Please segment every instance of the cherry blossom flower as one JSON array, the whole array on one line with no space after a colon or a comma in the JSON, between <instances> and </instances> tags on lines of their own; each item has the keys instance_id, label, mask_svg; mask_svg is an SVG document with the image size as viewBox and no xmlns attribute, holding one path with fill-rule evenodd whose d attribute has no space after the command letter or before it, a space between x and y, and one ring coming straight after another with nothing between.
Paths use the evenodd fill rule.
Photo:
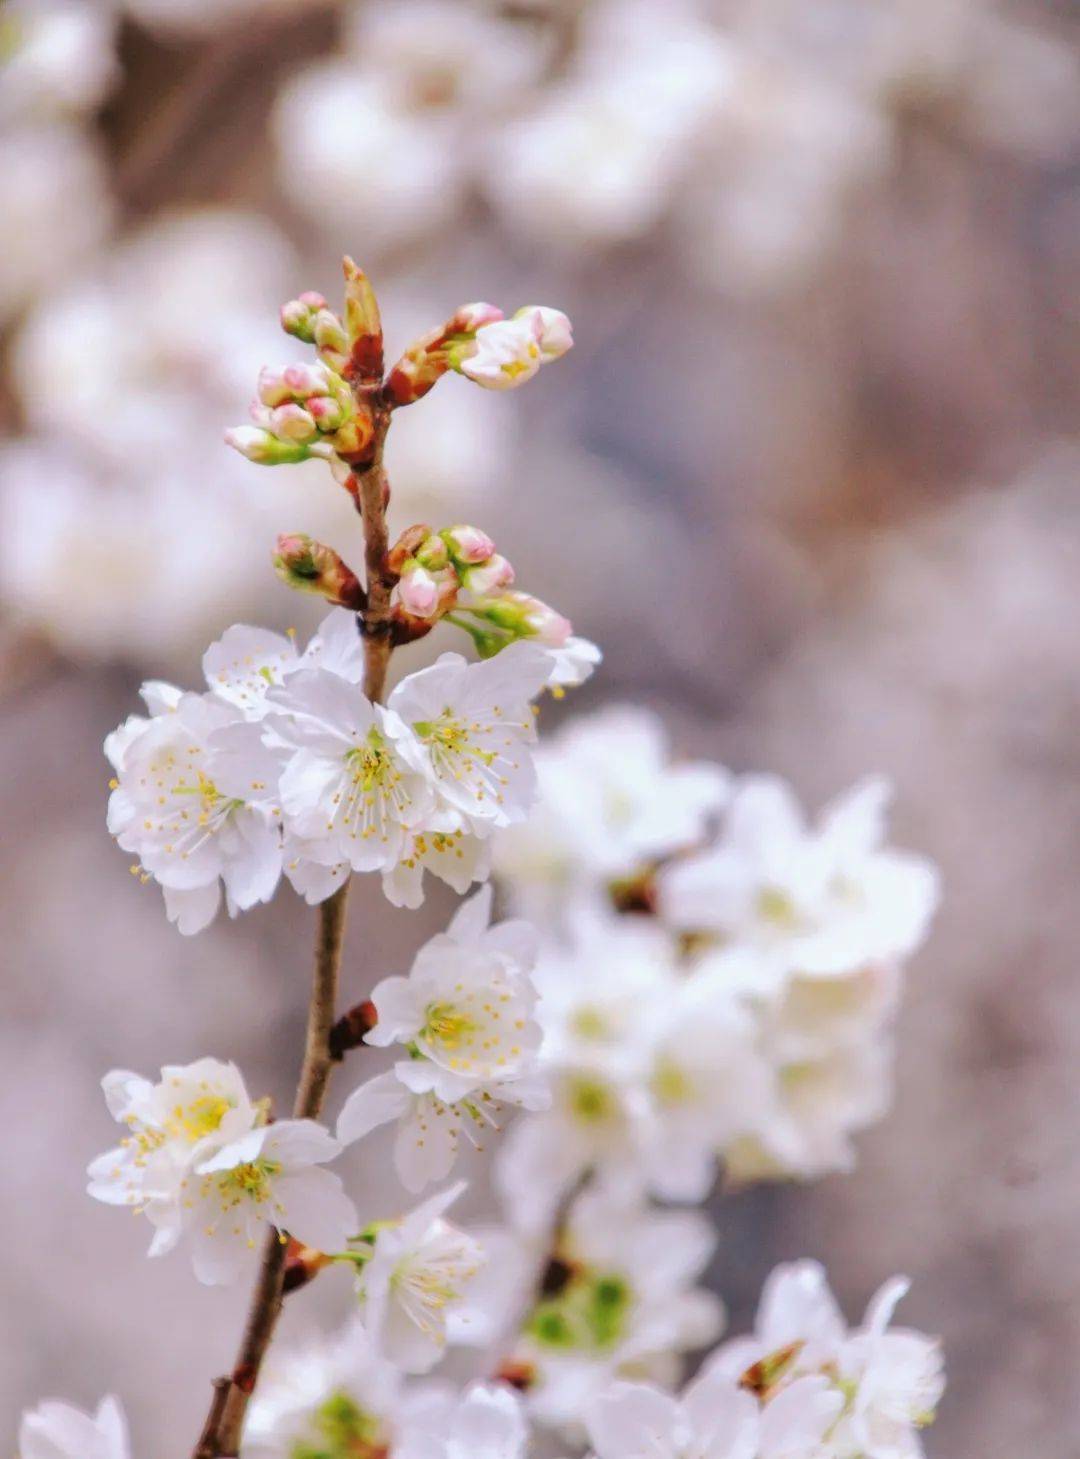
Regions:
<instances>
[{"instance_id":1,"label":"cherry blossom flower","mask_svg":"<svg viewBox=\"0 0 1080 1459\"><path fill-rule=\"evenodd\" d=\"M712 1342L722 1327L722 1307L715 1295L695 1285L714 1251L716 1236L709 1221L698 1213L655 1211L599 1189L582 1194L572 1205L554 1251L552 1267L542 1295L525 1316L520 1336L511 1350L508 1366L528 1373L527 1400L530 1411L540 1422L562 1428L578 1425L591 1397L604 1390L617 1375L651 1374L661 1381L676 1375L680 1353Z\"/></svg>"},{"instance_id":2,"label":"cherry blossom flower","mask_svg":"<svg viewBox=\"0 0 1080 1459\"><path fill-rule=\"evenodd\" d=\"M810 1459L831 1452L822 1442L841 1405L841 1397L824 1378L806 1377L791 1385L765 1406L725 1375L712 1372L692 1382L678 1399L647 1384L618 1382L596 1397L586 1409L586 1425L597 1459L705 1459Z\"/></svg>"},{"instance_id":3,"label":"cherry blossom flower","mask_svg":"<svg viewBox=\"0 0 1080 1459\"><path fill-rule=\"evenodd\" d=\"M363 676L363 650L354 612L338 608L327 615L301 655L293 636L245 625L234 625L208 648L201 663L209 690L238 707L248 718L261 719L269 707L266 696L269 688L281 685L289 675L299 669L319 668L331 672L351 683L359 684Z\"/></svg>"},{"instance_id":4,"label":"cherry blossom flower","mask_svg":"<svg viewBox=\"0 0 1080 1459\"><path fill-rule=\"evenodd\" d=\"M303 1445L313 1450L335 1443L347 1447L362 1444L372 1450L396 1448L403 1435L401 1422L406 1403L399 1371L376 1353L358 1314L343 1329L328 1335L311 1334L301 1343L271 1347L244 1425L244 1459L291 1459Z\"/></svg>"},{"instance_id":5,"label":"cherry blossom flower","mask_svg":"<svg viewBox=\"0 0 1080 1459\"><path fill-rule=\"evenodd\" d=\"M825 1452L836 1459L921 1459L924 1453L918 1431L931 1421L945 1386L938 1343L918 1332L888 1327L896 1305L910 1288L906 1278L893 1278L871 1300L861 1326L850 1332L828 1286L824 1271L816 1262L804 1261L777 1267L764 1286L753 1337L723 1344L705 1366L704 1376L718 1374L736 1382L752 1365L769 1376L770 1406L809 1375L824 1375L837 1395L836 1417L828 1432Z\"/></svg>"},{"instance_id":6,"label":"cherry blossom flower","mask_svg":"<svg viewBox=\"0 0 1080 1459\"><path fill-rule=\"evenodd\" d=\"M149 1255L158 1256L173 1248L182 1234L184 1183L195 1165L221 1146L251 1131L263 1114L249 1098L242 1076L236 1066L206 1057L186 1066L164 1066L158 1084L127 1071L113 1070L101 1081L110 1114L129 1131L120 1146L96 1158L89 1167L89 1195L108 1204L126 1205L147 1215L155 1229Z\"/></svg>"},{"instance_id":7,"label":"cherry blossom flower","mask_svg":"<svg viewBox=\"0 0 1080 1459\"><path fill-rule=\"evenodd\" d=\"M90 1414L63 1402L47 1400L23 1415L20 1425L18 1442L19 1452L18 1459L131 1459L131 1449L126 1419L119 1400L109 1395L101 1401L95 1413Z\"/></svg>"},{"instance_id":8,"label":"cherry blossom flower","mask_svg":"<svg viewBox=\"0 0 1080 1459\"><path fill-rule=\"evenodd\" d=\"M323 668L292 673L282 686L269 689L267 697L274 710L266 720L277 741L290 753L279 779L279 798L287 830L307 842L308 856L329 868L343 863L358 871L393 868L410 845L409 832L418 828L435 806L433 794L419 766L422 754L412 732L392 709L370 703L360 690Z\"/></svg>"},{"instance_id":9,"label":"cherry blossom flower","mask_svg":"<svg viewBox=\"0 0 1080 1459\"><path fill-rule=\"evenodd\" d=\"M223 882L230 916L272 897L281 874L281 841L276 827L277 759L263 746L257 727L243 722L238 709L212 695L181 694L175 703L140 726L129 720L121 735L105 742L116 772L109 803L108 824L120 847L138 857L134 870L160 882L168 915L186 935L206 927L218 910Z\"/></svg>"},{"instance_id":10,"label":"cherry blossom flower","mask_svg":"<svg viewBox=\"0 0 1080 1459\"><path fill-rule=\"evenodd\" d=\"M432 1394L425 1405L416 1404L407 1424L402 1448L408 1459L524 1459L528 1441L528 1430L521 1401L508 1387L491 1384L475 1384L462 1393Z\"/></svg>"},{"instance_id":11,"label":"cherry blossom flower","mask_svg":"<svg viewBox=\"0 0 1080 1459\"><path fill-rule=\"evenodd\" d=\"M530 644L511 644L493 658L474 664L455 654L443 654L433 666L408 676L393 690L387 705L413 732L402 744L402 754L435 785L441 805L460 815L473 833L482 834L525 818L536 792L530 744L536 739L531 701L543 687L550 671L546 656Z\"/></svg>"},{"instance_id":12,"label":"cherry blossom flower","mask_svg":"<svg viewBox=\"0 0 1080 1459\"><path fill-rule=\"evenodd\" d=\"M728 776L720 767L703 763L672 764L665 733L658 719L644 710L616 706L576 720L547 742L535 756L540 787L539 804L527 823L500 835L495 847L495 869L522 910L541 921L554 915L555 905L566 906L567 895L606 888L612 881L631 877L648 863L703 840L710 821L727 799Z\"/></svg>"},{"instance_id":13,"label":"cherry blossom flower","mask_svg":"<svg viewBox=\"0 0 1080 1459\"><path fill-rule=\"evenodd\" d=\"M407 1372L426 1372L439 1360L447 1341L447 1324L485 1258L476 1240L443 1219L443 1213L460 1195L465 1187L462 1181L429 1198L397 1222L380 1223L376 1231L373 1248L360 1277L364 1322L380 1353Z\"/></svg>"},{"instance_id":14,"label":"cherry blossom flower","mask_svg":"<svg viewBox=\"0 0 1080 1459\"><path fill-rule=\"evenodd\" d=\"M694 931L709 931L756 946L779 961L783 971L824 976L850 973L865 964L910 956L923 939L939 895L935 868L923 858L885 848L884 814L890 787L882 780L865 781L825 810L816 828L809 830L788 786L773 777L746 777L737 787L725 819L723 834L716 848L678 862L661 875L661 913L673 926Z\"/></svg>"},{"instance_id":15,"label":"cherry blossom flower","mask_svg":"<svg viewBox=\"0 0 1080 1459\"><path fill-rule=\"evenodd\" d=\"M473 883L487 880L491 867L491 840L472 835L463 816L447 809L429 815L422 829L410 834L397 865L383 873L383 890L389 901L396 906L415 908L423 903L423 874L428 870L460 894L467 892Z\"/></svg>"},{"instance_id":16,"label":"cherry blossom flower","mask_svg":"<svg viewBox=\"0 0 1080 1459\"><path fill-rule=\"evenodd\" d=\"M400 1044L412 1056L356 1089L348 1098L338 1121L337 1137L348 1144L391 1119L398 1122L394 1160L399 1176L410 1191L444 1177L454 1165L463 1137L476 1145L488 1128L498 1129L503 1104L540 1108L547 1102L547 1086L536 1070L541 1031L534 1017L536 992L529 975L535 956L535 934L525 922L502 922L490 928L491 889L483 888L459 909L446 931L430 940L417 954L409 977L384 979L370 994L379 1019L364 1041L382 1048Z\"/></svg>"},{"instance_id":17,"label":"cherry blossom flower","mask_svg":"<svg viewBox=\"0 0 1080 1459\"><path fill-rule=\"evenodd\" d=\"M322 1252L342 1252L360 1225L356 1210L336 1175L321 1166L339 1153L341 1146L320 1124L308 1119L289 1119L258 1127L223 1146L215 1154L196 1163L185 1190L185 1235L189 1238L196 1277L207 1285L232 1283L245 1271L261 1233L270 1226Z\"/></svg>"}]
</instances>

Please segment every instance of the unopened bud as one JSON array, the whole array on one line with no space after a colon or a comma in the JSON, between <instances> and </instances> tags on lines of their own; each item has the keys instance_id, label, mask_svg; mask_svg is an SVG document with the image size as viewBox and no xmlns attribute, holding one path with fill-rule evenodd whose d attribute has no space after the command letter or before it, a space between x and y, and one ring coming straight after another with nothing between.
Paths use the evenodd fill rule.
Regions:
<instances>
[{"instance_id":1,"label":"unopened bud","mask_svg":"<svg viewBox=\"0 0 1080 1459\"><path fill-rule=\"evenodd\" d=\"M287 441L308 442L318 434L318 428L312 414L302 406L292 401L275 407L269 413L269 428L277 436Z\"/></svg>"},{"instance_id":2,"label":"unopened bud","mask_svg":"<svg viewBox=\"0 0 1080 1459\"><path fill-rule=\"evenodd\" d=\"M419 545L415 552L416 559L426 568L433 571L441 570L447 568L450 562L450 555L446 545L441 536L431 533Z\"/></svg>"},{"instance_id":3,"label":"unopened bud","mask_svg":"<svg viewBox=\"0 0 1080 1459\"><path fill-rule=\"evenodd\" d=\"M541 351L546 361L557 359L568 352L573 346L572 326L569 317L561 311L547 306L524 306L514 314L514 318L528 318L533 321Z\"/></svg>"},{"instance_id":4,"label":"unopened bud","mask_svg":"<svg viewBox=\"0 0 1080 1459\"><path fill-rule=\"evenodd\" d=\"M304 534L284 534L278 537L273 560L275 569L283 582L297 590L316 594L337 605L359 611L365 606L366 596L356 576L335 551Z\"/></svg>"},{"instance_id":5,"label":"unopened bud","mask_svg":"<svg viewBox=\"0 0 1080 1459\"><path fill-rule=\"evenodd\" d=\"M435 616L439 608L440 596L439 584L431 572L414 559L406 563L398 583L399 600L403 609L412 616L422 619L429 619Z\"/></svg>"},{"instance_id":6,"label":"unopened bud","mask_svg":"<svg viewBox=\"0 0 1080 1459\"><path fill-rule=\"evenodd\" d=\"M312 291L306 291L296 299L289 301L282 306L280 313L281 326L285 332L307 343L314 343L314 324L319 311L326 308L327 301L319 294Z\"/></svg>"},{"instance_id":7,"label":"unopened bud","mask_svg":"<svg viewBox=\"0 0 1080 1459\"><path fill-rule=\"evenodd\" d=\"M425 524L415 524L405 529L387 552L386 561L386 569L394 576L400 576L409 560L416 557L418 549L424 544L431 535L431 528Z\"/></svg>"},{"instance_id":8,"label":"unopened bud","mask_svg":"<svg viewBox=\"0 0 1080 1459\"><path fill-rule=\"evenodd\" d=\"M256 426L241 426L227 430L224 441L253 463L270 465L296 463L308 459L313 453L305 444L279 439L272 431Z\"/></svg>"},{"instance_id":9,"label":"unopened bud","mask_svg":"<svg viewBox=\"0 0 1080 1459\"><path fill-rule=\"evenodd\" d=\"M508 590L470 603L469 611L517 637L532 638L553 647L563 647L572 632L572 623L542 601L520 591Z\"/></svg>"},{"instance_id":10,"label":"unopened bud","mask_svg":"<svg viewBox=\"0 0 1080 1459\"><path fill-rule=\"evenodd\" d=\"M461 574L462 585L470 592L478 596L483 596L511 586L515 579L515 572L510 562L499 554L493 553L481 564L465 569Z\"/></svg>"},{"instance_id":11,"label":"unopened bud","mask_svg":"<svg viewBox=\"0 0 1080 1459\"><path fill-rule=\"evenodd\" d=\"M467 565L475 565L484 562L491 557L495 550L495 544L489 536L478 528L468 525L458 525L445 530L441 535L456 563Z\"/></svg>"}]
</instances>

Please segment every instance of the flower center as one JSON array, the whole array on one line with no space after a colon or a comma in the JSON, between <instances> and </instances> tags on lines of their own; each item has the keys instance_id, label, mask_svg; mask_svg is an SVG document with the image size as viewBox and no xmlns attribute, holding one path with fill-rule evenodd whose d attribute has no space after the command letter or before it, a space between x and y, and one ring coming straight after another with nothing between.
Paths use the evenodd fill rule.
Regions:
<instances>
[{"instance_id":1,"label":"flower center","mask_svg":"<svg viewBox=\"0 0 1080 1459\"><path fill-rule=\"evenodd\" d=\"M340 1391L325 1399L312 1413L310 1419L310 1437L295 1442L289 1452L289 1459L384 1459L388 1452L380 1420L360 1407L348 1393Z\"/></svg>"},{"instance_id":2,"label":"flower center","mask_svg":"<svg viewBox=\"0 0 1080 1459\"><path fill-rule=\"evenodd\" d=\"M172 1109L166 1128L170 1136L183 1139L192 1144L218 1129L227 1113L235 1106L224 1096L207 1093L186 1105L178 1104Z\"/></svg>"},{"instance_id":3,"label":"flower center","mask_svg":"<svg viewBox=\"0 0 1080 1459\"><path fill-rule=\"evenodd\" d=\"M585 1268L577 1270L560 1293L539 1303L527 1321L525 1330L543 1347L581 1350L594 1353L609 1350L620 1342L626 1334L634 1291L622 1274L617 1272L599 1272Z\"/></svg>"}]
</instances>

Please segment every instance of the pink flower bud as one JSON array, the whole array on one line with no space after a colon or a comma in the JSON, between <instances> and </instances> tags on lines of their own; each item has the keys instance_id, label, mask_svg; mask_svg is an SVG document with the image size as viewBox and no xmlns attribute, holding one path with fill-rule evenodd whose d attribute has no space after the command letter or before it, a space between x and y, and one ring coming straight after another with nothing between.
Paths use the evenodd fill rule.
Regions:
<instances>
[{"instance_id":1,"label":"pink flower bud","mask_svg":"<svg viewBox=\"0 0 1080 1459\"><path fill-rule=\"evenodd\" d=\"M309 308L316 311L327 308L327 299L316 291L303 291L299 297L299 302Z\"/></svg>"},{"instance_id":2,"label":"pink flower bud","mask_svg":"<svg viewBox=\"0 0 1080 1459\"><path fill-rule=\"evenodd\" d=\"M457 562L469 565L484 563L495 552L495 544L489 536L478 528L468 525L458 525L448 529L441 534L443 538Z\"/></svg>"},{"instance_id":3,"label":"pink flower bud","mask_svg":"<svg viewBox=\"0 0 1080 1459\"><path fill-rule=\"evenodd\" d=\"M312 453L304 444L280 439L270 431L256 426L242 426L228 430L225 435L226 442L252 462L269 465L293 463L306 460Z\"/></svg>"},{"instance_id":4,"label":"pink flower bud","mask_svg":"<svg viewBox=\"0 0 1080 1459\"><path fill-rule=\"evenodd\" d=\"M425 620L432 617L437 613L440 598L439 585L434 576L414 559L406 564L398 584L398 591L401 604L408 614Z\"/></svg>"},{"instance_id":5,"label":"pink flower bud","mask_svg":"<svg viewBox=\"0 0 1080 1459\"><path fill-rule=\"evenodd\" d=\"M572 625L568 620L540 600L520 591L504 590L475 600L468 606L468 611L518 638L533 638L552 647L563 647L572 632Z\"/></svg>"},{"instance_id":6,"label":"pink flower bud","mask_svg":"<svg viewBox=\"0 0 1080 1459\"><path fill-rule=\"evenodd\" d=\"M453 333L474 333L480 328L504 319L503 311L496 306L485 302L477 302L461 306L449 322Z\"/></svg>"},{"instance_id":7,"label":"pink flower bud","mask_svg":"<svg viewBox=\"0 0 1080 1459\"><path fill-rule=\"evenodd\" d=\"M321 431L332 432L337 430L347 419L348 412L344 409L341 401L328 396L312 396L306 402L306 408Z\"/></svg>"},{"instance_id":8,"label":"pink flower bud","mask_svg":"<svg viewBox=\"0 0 1080 1459\"><path fill-rule=\"evenodd\" d=\"M511 563L503 556L493 552L482 564L465 569L461 575L462 585L471 593L481 596L489 594L510 586L514 582L515 574Z\"/></svg>"},{"instance_id":9,"label":"pink flower bud","mask_svg":"<svg viewBox=\"0 0 1080 1459\"><path fill-rule=\"evenodd\" d=\"M311 396L327 393L329 383L327 370L323 364L303 362L287 366L281 373L281 379L295 400L305 400Z\"/></svg>"},{"instance_id":10,"label":"pink flower bud","mask_svg":"<svg viewBox=\"0 0 1080 1459\"><path fill-rule=\"evenodd\" d=\"M316 594L335 604L358 611L366 605L366 595L356 576L336 551L304 534L283 534L278 537L273 560L278 575L286 584L298 590Z\"/></svg>"},{"instance_id":11,"label":"pink flower bud","mask_svg":"<svg viewBox=\"0 0 1080 1459\"><path fill-rule=\"evenodd\" d=\"M290 402L276 407L270 412L270 428L275 435L286 441L308 442L319 432L315 420L308 410L296 403Z\"/></svg>"}]
</instances>

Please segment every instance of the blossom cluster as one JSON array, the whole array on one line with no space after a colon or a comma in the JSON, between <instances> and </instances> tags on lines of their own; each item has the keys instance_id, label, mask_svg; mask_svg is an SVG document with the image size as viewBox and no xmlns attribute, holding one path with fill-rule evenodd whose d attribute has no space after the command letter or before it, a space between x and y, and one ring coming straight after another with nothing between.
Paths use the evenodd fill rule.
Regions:
<instances>
[{"instance_id":1,"label":"blossom cluster","mask_svg":"<svg viewBox=\"0 0 1080 1459\"><path fill-rule=\"evenodd\" d=\"M767 1283L753 1336L726 1341L709 1356L699 1374L678 1396L647 1381L610 1380L593 1393L578 1393L577 1428L597 1459L684 1459L703 1454L722 1459L922 1459L921 1429L931 1421L943 1387L938 1344L918 1332L890 1327L894 1309L907 1284L896 1278L875 1295L860 1326L849 1330L816 1263L798 1263L776 1269ZM519 1394L504 1381L456 1385L408 1381L372 1342L369 1331L357 1317L336 1334L277 1354L251 1409L243 1459L347 1459L360 1453L431 1459L519 1459L540 1450ZM20 1440L21 1459L132 1459L125 1421L116 1400L105 1399L94 1416L58 1403L46 1403L24 1417ZM609 1277L590 1297L603 1322L607 1321L616 1283Z\"/></svg>"},{"instance_id":2,"label":"blossom cluster","mask_svg":"<svg viewBox=\"0 0 1080 1459\"><path fill-rule=\"evenodd\" d=\"M659 722L643 711L613 708L573 723L538 752L539 804L527 823L509 829L497 842L495 870L512 903L544 929L537 977L544 1039L539 1058L552 1082L552 1108L518 1124L498 1154L498 1182L519 1222L539 1225L583 1172L592 1169L618 1189L635 1188L668 1200L697 1201L706 1196L720 1159L729 1180L738 1182L785 1174L805 1178L852 1167L852 1134L883 1115L889 1101L892 1019L906 962L925 937L938 897L937 873L928 861L885 844L888 788L880 779L861 783L808 824L787 785L772 776L732 776L718 765L670 762Z\"/></svg>"},{"instance_id":3,"label":"blossom cluster","mask_svg":"<svg viewBox=\"0 0 1080 1459\"><path fill-rule=\"evenodd\" d=\"M492 832L525 817L533 797L534 698L550 683L565 680L565 656L536 639L511 642L494 658L471 664L454 653L401 680L385 706L372 704L362 693L363 651L354 613L338 608L328 616L302 653L292 637L241 625L229 629L204 655L205 692L186 692L160 681L148 682L142 692L149 715L132 715L106 740L106 751L115 771L107 821L120 846L136 857L132 872L161 884L169 917L186 933L195 933L214 919L224 893L230 915L272 898L283 874L311 904L323 900L353 871L378 871L388 898L399 905L419 905L425 869L461 891L487 875Z\"/></svg>"}]
</instances>

